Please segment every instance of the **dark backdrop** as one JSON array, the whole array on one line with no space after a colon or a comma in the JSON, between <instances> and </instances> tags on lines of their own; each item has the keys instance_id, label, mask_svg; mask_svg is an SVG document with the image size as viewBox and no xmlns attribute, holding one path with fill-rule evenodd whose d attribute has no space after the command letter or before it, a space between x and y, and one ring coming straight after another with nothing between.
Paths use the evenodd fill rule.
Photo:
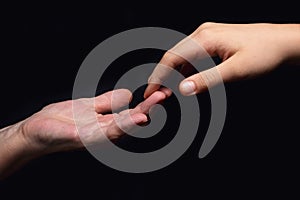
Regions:
<instances>
[{"instance_id":1,"label":"dark backdrop","mask_svg":"<svg viewBox=\"0 0 300 200\"><path fill-rule=\"evenodd\" d=\"M203 125L191 147L179 160L167 167L155 172L143 174L130 174L116 171L105 166L97 161L87 152L73 152L52 154L34 161L3 182L0 189L0 198L4 199L21 194L24 198L41 197L64 197L68 198L81 197L108 199L200 198L206 196L216 196L236 198L283 197L299 195L299 139L299 98L300 68L296 67L287 68L283 67L266 76L253 81L226 84L228 107L226 123L221 138L211 153L205 159L198 159L197 156L209 117L204 114ZM1 128L30 116L47 104L71 98L72 88L77 71L86 55L99 43L112 35L131 28L147 26L156 26L174 29L189 34L203 22L209 21L235 23L266 22L283 23L300 22L299 7L286 1L264 4L260 1L241 1L234 3L226 1L219 3L215 1L191 3L186 1L165 3L152 1L124 2L100 1L96 4L84 3L15 3L2 5L1 18L1 74L0 85L1 89L0 120ZM144 51L131 55L120 62L115 63L112 70L116 77L128 66L159 60L161 52ZM154 146L167 138L162 138L144 146L135 141L126 141L127 146L137 149ZM207 94L199 95L201 111L209 114L209 102ZM112 88L114 84L112 80L106 80L99 93ZM166 107L173 107L177 102L166 102Z\"/></svg>"}]
</instances>

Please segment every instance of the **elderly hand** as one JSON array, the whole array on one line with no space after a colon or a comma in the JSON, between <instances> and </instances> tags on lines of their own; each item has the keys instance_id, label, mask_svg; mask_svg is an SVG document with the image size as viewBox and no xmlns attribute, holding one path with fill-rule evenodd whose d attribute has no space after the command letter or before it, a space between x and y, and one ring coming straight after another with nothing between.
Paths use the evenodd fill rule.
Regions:
<instances>
[{"instance_id":1,"label":"elderly hand","mask_svg":"<svg viewBox=\"0 0 300 200\"><path fill-rule=\"evenodd\" d=\"M110 139L116 139L125 133L121 130L128 130L135 125L147 122L147 114L152 106L160 102L170 95L170 91L166 89L156 92L133 109L123 111L117 114L104 114L112 110L112 101L114 109L124 106L129 103L132 97L131 93L127 90L123 89L111 91L94 98L84 98L75 100L71 100L52 104L47 106L30 117L16 124L0 130L0 177L4 177L29 160L39 156L54 152L83 148L82 140L84 140L84 144L93 144L101 142L105 136ZM73 114L73 105L80 117L74 121ZM77 129L80 129L80 137Z\"/></svg>"}]
</instances>

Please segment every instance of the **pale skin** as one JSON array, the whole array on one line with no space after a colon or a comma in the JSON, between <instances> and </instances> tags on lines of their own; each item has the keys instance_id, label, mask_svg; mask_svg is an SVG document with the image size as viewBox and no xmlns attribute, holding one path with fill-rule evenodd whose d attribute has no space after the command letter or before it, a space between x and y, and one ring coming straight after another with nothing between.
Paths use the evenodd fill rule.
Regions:
<instances>
[{"instance_id":1,"label":"pale skin","mask_svg":"<svg viewBox=\"0 0 300 200\"><path fill-rule=\"evenodd\" d=\"M159 66L165 66L176 68L181 65L183 73L189 74L189 64L178 53L182 52L191 59L203 59L202 49L209 54L204 56L219 56L223 62L214 68L203 71L188 77L180 83L179 89L182 94L187 96L203 92L209 88L223 81L227 82L253 78L269 72L282 65L291 64L300 64L300 24L232 24L204 23L187 38L193 40L201 46L201 52L194 48L189 47L187 40L183 40L165 54L155 69L149 79L149 84L144 94L146 100L133 109L116 114L102 114L111 110L111 92L89 99L81 99L51 104L32 116L20 122L0 130L0 179L5 177L27 162L34 158L54 152L83 148L82 138L85 144L94 144L100 142L103 135L114 140L125 134L118 125L128 129L136 124L144 124L147 120L147 114L151 106L162 101L172 94L169 89L161 88L161 84L168 76L168 72ZM116 105L120 107L128 103L131 98L130 92L126 90L117 90L116 92L119 97ZM80 137L73 117L72 106L74 102L83 118L78 119L80 125L79 129L87 134ZM86 111L95 115L101 127L101 131L97 131L95 123L85 116ZM117 126L115 119L119 121Z\"/></svg>"},{"instance_id":2,"label":"pale skin","mask_svg":"<svg viewBox=\"0 0 300 200\"><path fill-rule=\"evenodd\" d=\"M206 56L217 56L221 58L223 62L215 67L198 73L188 77L179 84L179 89L182 94L187 96L203 92L209 88L214 86L222 82L228 82L242 80L256 77L267 73L282 65L296 64L300 64L300 24L232 24L210 23L204 23L197 28L193 33L166 52L157 66L149 78L149 84L143 96L146 98L159 89L161 84L168 76L168 70L164 70L162 66L167 66L172 68L176 68L180 66L183 73L188 74L190 65L183 57L191 59L201 59ZM199 49L189 44L191 40L198 44ZM204 49L207 53L203 53Z\"/></svg>"},{"instance_id":3,"label":"pale skin","mask_svg":"<svg viewBox=\"0 0 300 200\"><path fill-rule=\"evenodd\" d=\"M112 104L115 109L119 108L128 104L132 97L131 93L125 89L121 89L108 92L94 98L86 98L61 102L52 104L45 107L40 111L20 122L0 130L0 179L3 179L29 161L40 156L55 152L79 149L84 147L83 143L89 145L101 144L104 136L111 140L116 139L124 134L124 129L128 130L132 127L147 122L147 115L151 107L156 104L161 102L172 94L169 90L165 88L156 92L133 109L123 111L116 114L102 114L112 111ZM78 116L75 124L73 105L76 110Z\"/></svg>"}]
</instances>

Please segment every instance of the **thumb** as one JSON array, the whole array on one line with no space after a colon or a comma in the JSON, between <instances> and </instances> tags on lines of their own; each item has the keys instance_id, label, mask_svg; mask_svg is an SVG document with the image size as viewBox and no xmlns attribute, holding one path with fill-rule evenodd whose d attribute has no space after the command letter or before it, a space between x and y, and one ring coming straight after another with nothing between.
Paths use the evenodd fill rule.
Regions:
<instances>
[{"instance_id":1,"label":"thumb","mask_svg":"<svg viewBox=\"0 0 300 200\"><path fill-rule=\"evenodd\" d=\"M217 66L198 73L191 76L185 79L180 83L179 88L180 92L185 96L189 96L195 94L196 94L207 91L210 88L214 86L222 83L227 82L243 79L241 75L242 70L240 70L242 65L241 66L243 58L236 56L238 55L234 55L227 60L223 62Z\"/></svg>"}]
</instances>

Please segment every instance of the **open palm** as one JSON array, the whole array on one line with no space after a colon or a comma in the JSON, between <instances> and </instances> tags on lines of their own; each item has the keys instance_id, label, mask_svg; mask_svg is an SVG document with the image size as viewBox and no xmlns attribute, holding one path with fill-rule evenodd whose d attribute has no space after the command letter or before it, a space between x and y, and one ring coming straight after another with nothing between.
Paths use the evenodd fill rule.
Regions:
<instances>
[{"instance_id":1,"label":"open palm","mask_svg":"<svg viewBox=\"0 0 300 200\"><path fill-rule=\"evenodd\" d=\"M147 122L147 115L151 107L165 99L171 93L166 90L155 92L148 98L133 109L128 109L116 114L105 114L113 109L117 109L128 104L132 97L131 93L127 90L123 89L118 89L120 90L111 91L94 98L85 98L74 100L70 100L49 105L44 108L39 112L27 119L24 124L23 131L25 138L31 146L33 148L45 153L74 149L83 147L82 141L85 144L94 144L102 141L104 136L114 140L124 134L124 130L128 130L137 124L141 124Z\"/></svg>"}]
</instances>

